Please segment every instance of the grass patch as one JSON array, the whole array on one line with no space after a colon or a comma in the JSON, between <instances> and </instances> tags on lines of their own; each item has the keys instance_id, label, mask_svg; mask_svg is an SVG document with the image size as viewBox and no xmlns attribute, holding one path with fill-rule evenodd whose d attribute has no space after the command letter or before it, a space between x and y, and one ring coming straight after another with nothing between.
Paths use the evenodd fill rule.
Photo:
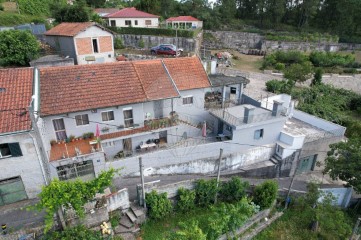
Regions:
<instances>
[{"instance_id":1,"label":"grass patch","mask_svg":"<svg viewBox=\"0 0 361 240\"><path fill-rule=\"evenodd\" d=\"M45 19L41 17L14 13L6 12L0 12L0 26L13 26L26 23L45 23Z\"/></svg>"},{"instance_id":2,"label":"grass patch","mask_svg":"<svg viewBox=\"0 0 361 240\"><path fill-rule=\"evenodd\" d=\"M168 216L161 220L150 220L145 223L141 228L142 232L142 240L153 240L166 239L168 234L173 231L178 229L178 222L189 222L193 220L198 220L200 228L206 224L206 220L211 216L212 216L212 212L207 208L199 208L192 211L183 214L181 213L173 213L172 215Z\"/></svg>"}]
</instances>

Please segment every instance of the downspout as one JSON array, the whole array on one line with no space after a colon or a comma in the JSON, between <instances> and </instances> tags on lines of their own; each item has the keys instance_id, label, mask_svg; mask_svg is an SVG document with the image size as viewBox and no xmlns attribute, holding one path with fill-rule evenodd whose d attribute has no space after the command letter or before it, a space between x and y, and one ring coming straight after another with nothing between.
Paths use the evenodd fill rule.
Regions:
<instances>
[{"instance_id":1,"label":"downspout","mask_svg":"<svg viewBox=\"0 0 361 240\"><path fill-rule=\"evenodd\" d=\"M39 159L41 158L41 154L39 152L38 148L36 144L36 140L34 136L30 133L32 132L28 132L28 133L32 140L37 154L38 159L42 174L45 184L46 185L50 184L49 183L44 170L45 169L43 165L43 162Z\"/></svg>"}]
</instances>

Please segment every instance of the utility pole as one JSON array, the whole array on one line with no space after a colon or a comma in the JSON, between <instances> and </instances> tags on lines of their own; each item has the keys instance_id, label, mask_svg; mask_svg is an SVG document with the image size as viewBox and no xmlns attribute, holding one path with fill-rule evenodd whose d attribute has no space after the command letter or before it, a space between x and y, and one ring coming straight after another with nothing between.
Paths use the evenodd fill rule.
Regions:
<instances>
[{"instance_id":1,"label":"utility pole","mask_svg":"<svg viewBox=\"0 0 361 240\"><path fill-rule=\"evenodd\" d=\"M299 149L295 152L299 154L295 157L297 157L296 161L295 165L296 164L295 170L290 183L287 194L285 204L285 209L289 208L288 207L289 201L289 197L293 184L295 177L297 173L300 157L301 153L301 149Z\"/></svg>"},{"instance_id":2,"label":"utility pole","mask_svg":"<svg viewBox=\"0 0 361 240\"><path fill-rule=\"evenodd\" d=\"M146 209L145 194L144 179L144 173L142 161L142 157L139 157L140 174L141 178L142 192L143 207Z\"/></svg>"},{"instance_id":3,"label":"utility pole","mask_svg":"<svg viewBox=\"0 0 361 240\"><path fill-rule=\"evenodd\" d=\"M216 184L217 191L215 197L215 202L214 200L215 204L217 201L218 189L220 178L220 167L223 151L222 147L220 150L220 154L218 162L217 178L217 186Z\"/></svg>"},{"instance_id":4,"label":"utility pole","mask_svg":"<svg viewBox=\"0 0 361 240\"><path fill-rule=\"evenodd\" d=\"M359 225L361 220L360 216L357 220L357 221L353 229L351 237L348 239L352 240L359 227Z\"/></svg>"}]
</instances>

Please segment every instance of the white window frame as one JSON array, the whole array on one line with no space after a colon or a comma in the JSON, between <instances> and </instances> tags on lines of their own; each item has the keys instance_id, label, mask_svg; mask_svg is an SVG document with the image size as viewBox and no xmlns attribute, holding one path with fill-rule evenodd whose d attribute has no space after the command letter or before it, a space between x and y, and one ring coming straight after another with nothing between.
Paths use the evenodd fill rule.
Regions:
<instances>
[{"instance_id":1,"label":"white window frame","mask_svg":"<svg viewBox=\"0 0 361 240\"><path fill-rule=\"evenodd\" d=\"M185 106L190 106L194 104L194 98L191 94L190 96L186 96L182 97L182 105ZM192 103L186 103L185 105L184 101L185 99L189 99L187 98L192 99Z\"/></svg>"},{"instance_id":2,"label":"white window frame","mask_svg":"<svg viewBox=\"0 0 361 240\"><path fill-rule=\"evenodd\" d=\"M0 159L5 158L11 157L12 155L11 156L11 151L8 143L1 143L0 145L7 145L10 153L10 155L8 155L2 156L1 151L0 152Z\"/></svg>"},{"instance_id":3,"label":"white window frame","mask_svg":"<svg viewBox=\"0 0 361 240\"><path fill-rule=\"evenodd\" d=\"M79 115L75 115L74 119L76 124L76 127L80 127L89 125L90 123L89 119L89 115L87 114L77 114ZM80 121L81 119L82 124L78 125L77 122L77 118L75 117L79 116L81 117ZM88 123L86 124L84 124L83 116L86 115L87 115L88 120L87 118Z\"/></svg>"},{"instance_id":4,"label":"white window frame","mask_svg":"<svg viewBox=\"0 0 361 240\"><path fill-rule=\"evenodd\" d=\"M115 120L115 118L114 111L112 110L108 110L110 111L103 111L101 112L101 116L102 122L111 122ZM108 114L109 112L113 112L113 119L111 120L109 120L109 116ZM103 120L103 113L107 113L107 118L108 120Z\"/></svg>"},{"instance_id":5,"label":"white window frame","mask_svg":"<svg viewBox=\"0 0 361 240\"><path fill-rule=\"evenodd\" d=\"M92 38L91 41L93 42L91 42L93 53L93 54L100 53L100 49L99 40L98 38ZM96 40L97 46L97 48L98 52L94 52L94 47L93 40Z\"/></svg>"},{"instance_id":6,"label":"white window frame","mask_svg":"<svg viewBox=\"0 0 361 240\"><path fill-rule=\"evenodd\" d=\"M59 130L57 131L55 130L54 123L53 124L54 120L58 120L62 119L64 124L64 130L60 130L63 131L65 131L66 136L68 137L68 136L65 123L64 118L55 118L51 120L53 128L55 135L55 139L58 140L58 139L57 138L57 137L56 133L60 131ZM61 140L59 140L59 141L63 141Z\"/></svg>"}]
</instances>

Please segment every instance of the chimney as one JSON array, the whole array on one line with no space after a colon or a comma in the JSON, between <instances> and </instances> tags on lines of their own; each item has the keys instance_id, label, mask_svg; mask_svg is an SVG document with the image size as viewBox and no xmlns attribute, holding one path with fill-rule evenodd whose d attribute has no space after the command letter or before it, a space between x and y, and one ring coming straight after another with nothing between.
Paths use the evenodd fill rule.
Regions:
<instances>
[{"instance_id":1,"label":"chimney","mask_svg":"<svg viewBox=\"0 0 361 240\"><path fill-rule=\"evenodd\" d=\"M276 117L280 116L282 109L282 104L285 102L281 101L274 100L272 114L272 116L276 116Z\"/></svg>"},{"instance_id":2,"label":"chimney","mask_svg":"<svg viewBox=\"0 0 361 240\"><path fill-rule=\"evenodd\" d=\"M244 112L244 117L243 122L249 124L247 123L251 123L253 120L255 107L250 105L251 106L245 106L244 109L245 107Z\"/></svg>"},{"instance_id":3,"label":"chimney","mask_svg":"<svg viewBox=\"0 0 361 240\"><path fill-rule=\"evenodd\" d=\"M212 75L216 74L216 70L217 62L216 60L212 60L211 63L211 73Z\"/></svg>"}]
</instances>

